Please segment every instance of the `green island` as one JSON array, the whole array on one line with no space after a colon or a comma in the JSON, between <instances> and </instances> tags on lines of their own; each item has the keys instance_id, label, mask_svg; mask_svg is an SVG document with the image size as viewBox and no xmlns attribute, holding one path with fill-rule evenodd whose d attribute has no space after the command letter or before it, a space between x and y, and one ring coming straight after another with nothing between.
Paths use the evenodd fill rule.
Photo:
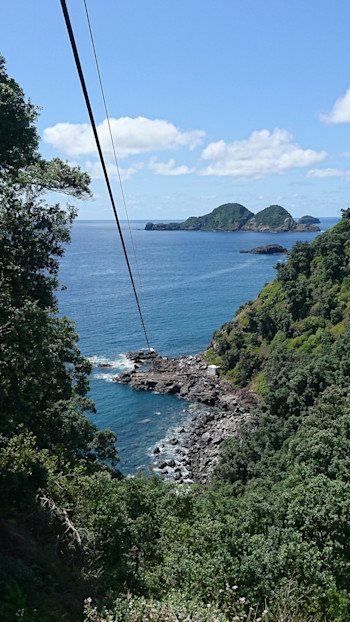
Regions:
<instances>
[{"instance_id":1,"label":"green island","mask_svg":"<svg viewBox=\"0 0 350 622\"><path fill-rule=\"evenodd\" d=\"M114 433L97 429L86 416L95 407L87 395L90 364L80 353L73 321L57 314L58 260L63 254L75 212L45 203L44 192L54 190L79 198L89 194L89 176L57 159L44 161L38 152L37 109L25 99L22 89L7 73L2 57L0 61L0 388L1 400L0 433L0 618L5 622L196 622L349 622L350 612L350 209L344 210L340 223L310 243L296 243L273 282L265 286L258 297L240 308L234 319L215 332L206 359L220 366L221 374L236 388L253 387L260 399L251 419L242 425L237 436L228 439L211 485L180 486L140 472L135 478L123 478L118 469Z\"/></svg>"},{"instance_id":2,"label":"green island","mask_svg":"<svg viewBox=\"0 0 350 622\"><path fill-rule=\"evenodd\" d=\"M181 223L156 223L148 222L144 230L167 231L253 231L257 232L320 231L316 224L319 220L310 216L305 216L298 221L294 220L290 213L284 208L278 205L272 205L262 210L255 215L244 206L236 203L227 203L216 208L208 214L197 217L190 217L185 221Z\"/></svg>"}]
</instances>

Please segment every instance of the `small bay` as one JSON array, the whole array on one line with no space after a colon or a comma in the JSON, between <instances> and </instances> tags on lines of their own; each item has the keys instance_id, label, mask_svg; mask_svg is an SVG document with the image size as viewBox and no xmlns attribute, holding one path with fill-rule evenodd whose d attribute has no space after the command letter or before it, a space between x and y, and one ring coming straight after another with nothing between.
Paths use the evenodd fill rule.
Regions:
<instances>
[{"instance_id":1,"label":"small bay","mask_svg":"<svg viewBox=\"0 0 350 622\"><path fill-rule=\"evenodd\" d=\"M147 468L153 460L153 448L158 441L176 433L176 429L197 413L197 407L175 397L134 391L130 387L112 382L113 375L128 368L129 363L124 353L147 347L116 226L114 221L88 221L76 220L72 230L72 241L61 261L60 282L68 288L58 293L60 313L74 319L80 339L80 350L95 363L90 381L90 395L96 403L97 413L91 417L99 427L113 429L118 435L117 445L121 459L120 468L124 473L134 473L138 467ZM128 225L122 222L122 228L139 297L152 347L163 356L191 355L203 351L208 347L214 330L233 318L238 307L257 296L264 284L272 280L276 274L274 267L278 261L285 261L285 256L239 254L241 250L249 250L255 247L276 243L290 249L297 240L312 242L317 233L279 233L174 231L144 231L146 221L131 221L132 242ZM321 231L331 228L340 218L323 218L320 225ZM106 362L113 367L98 367Z\"/></svg>"}]
</instances>

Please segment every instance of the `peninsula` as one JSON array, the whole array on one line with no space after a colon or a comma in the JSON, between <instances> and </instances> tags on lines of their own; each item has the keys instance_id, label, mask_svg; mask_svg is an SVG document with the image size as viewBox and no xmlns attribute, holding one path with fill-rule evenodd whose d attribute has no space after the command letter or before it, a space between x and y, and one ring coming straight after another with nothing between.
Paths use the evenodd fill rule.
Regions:
<instances>
[{"instance_id":1,"label":"peninsula","mask_svg":"<svg viewBox=\"0 0 350 622\"><path fill-rule=\"evenodd\" d=\"M186 221L178 223L156 223L148 222L145 227L145 230L168 231L180 231L184 230L191 231L243 231L266 232L285 232L292 231L305 232L314 231L316 232L321 230L312 222L297 222L286 209L278 205L272 205L255 214L242 205L237 203L227 203L216 208L211 212L202 216L197 217L191 216Z\"/></svg>"}]
</instances>

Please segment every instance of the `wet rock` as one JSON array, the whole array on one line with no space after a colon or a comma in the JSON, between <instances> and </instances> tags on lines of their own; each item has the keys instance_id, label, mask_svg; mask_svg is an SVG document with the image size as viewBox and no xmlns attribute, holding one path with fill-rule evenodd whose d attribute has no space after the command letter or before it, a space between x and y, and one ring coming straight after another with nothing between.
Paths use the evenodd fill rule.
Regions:
<instances>
[{"instance_id":1,"label":"wet rock","mask_svg":"<svg viewBox=\"0 0 350 622\"><path fill-rule=\"evenodd\" d=\"M114 381L128 384L136 390L154 390L160 393L175 393L189 401L207 405L209 410L202 415L194 415L187 430L183 425L179 431L180 439L174 437L168 442L174 447L178 445L179 466L173 472L174 478L177 482L190 480L199 483L209 482L220 455L220 446L225 439L235 435L241 422L247 420L257 403L257 396L248 389L233 390L232 386L223 378L209 375L206 361L202 355L174 359L167 357L161 357L155 353L147 353L140 351L136 353L130 353L129 357L134 363L144 368L116 376ZM158 468L163 469L167 467L173 469L176 463L169 461L158 461ZM156 456L164 445L160 443L154 451ZM189 476L181 474L181 468L189 472ZM181 449L186 449L186 456L181 455Z\"/></svg>"}]
</instances>

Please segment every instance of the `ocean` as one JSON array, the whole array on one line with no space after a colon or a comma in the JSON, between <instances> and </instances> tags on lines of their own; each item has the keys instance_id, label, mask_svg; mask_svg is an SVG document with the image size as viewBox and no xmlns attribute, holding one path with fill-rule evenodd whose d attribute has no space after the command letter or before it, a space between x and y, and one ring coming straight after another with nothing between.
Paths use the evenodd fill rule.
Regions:
<instances>
[{"instance_id":1,"label":"ocean","mask_svg":"<svg viewBox=\"0 0 350 622\"><path fill-rule=\"evenodd\" d=\"M176 397L147 392L135 392L130 387L112 382L113 375L132 367L124 353L147 348L115 221L88 221L76 220L72 230L72 241L61 261L59 280L67 289L58 293L60 313L74 319L79 337L79 346L82 353L91 359L94 365L90 380L90 395L95 401L97 412L92 417L97 427L114 429L118 438L117 445L120 458L119 469L126 474L134 474L137 468L150 469L157 461L153 453L154 448L158 443L176 435L179 427L186 424L202 408ZM146 221L132 221L129 226L123 221L122 229L151 345L162 356L192 355L204 351L209 345L213 332L225 322L231 320L239 306L256 297L264 284L272 280L276 274L274 267L278 261L285 261L284 256L239 254L239 251L275 243L290 249L297 240L312 242L317 233L286 233L155 231L144 231ZM340 218L323 218L320 225L321 231L331 228ZM99 368L100 363L110 363L113 368Z\"/></svg>"}]
</instances>

